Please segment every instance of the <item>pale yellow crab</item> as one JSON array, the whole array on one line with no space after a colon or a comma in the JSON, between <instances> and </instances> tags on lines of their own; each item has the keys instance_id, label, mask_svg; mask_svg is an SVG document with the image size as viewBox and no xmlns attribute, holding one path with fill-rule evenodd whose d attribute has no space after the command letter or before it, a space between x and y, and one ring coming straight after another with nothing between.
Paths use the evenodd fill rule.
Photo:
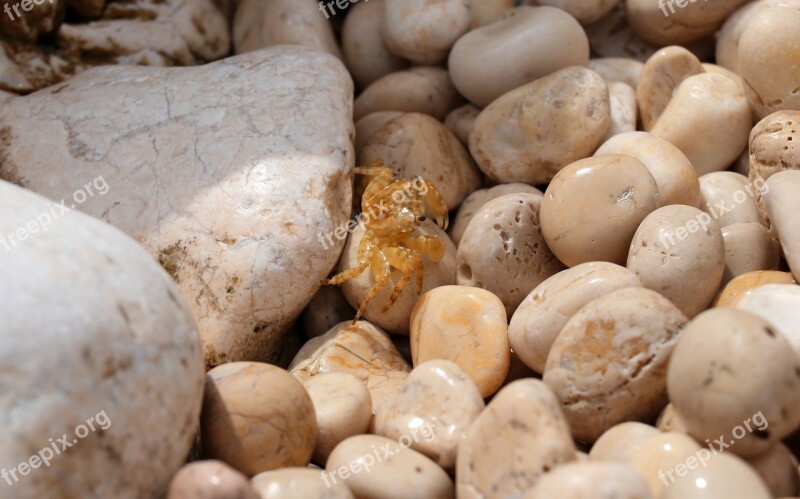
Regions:
<instances>
[{"instance_id":1,"label":"pale yellow crab","mask_svg":"<svg viewBox=\"0 0 800 499\"><path fill-rule=\"evenodd\" d=\"M426 210L441 229L446 229L448 221L447 207L435 186L429 181L421 177L410 179L394 179L393 170L377 160L371 167L358 167L353 170L358 174L373 177L364 191L362 198L362 214L378 212L378 216L363 217L365 231L359 244L357 258L358 267L348 269L329 279L323 280L324 284L337 285L360 275L369 267L375 281L360 305L353 322L361 317L368 302L378 294L389 279L394 268L404 273L381 311L386 312L395 302L416 271L416 294L422 293L424 267L423 254L428 256L431 261L439 262L445 254L445 243L434 235L411 235L425 219Z\"/></svg>"}]
</instances>

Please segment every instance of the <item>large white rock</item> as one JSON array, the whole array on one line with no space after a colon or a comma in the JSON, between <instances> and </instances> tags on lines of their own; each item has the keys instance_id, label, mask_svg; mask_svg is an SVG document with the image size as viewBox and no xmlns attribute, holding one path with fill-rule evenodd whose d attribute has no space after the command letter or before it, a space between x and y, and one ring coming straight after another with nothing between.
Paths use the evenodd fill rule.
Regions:
<instances>
[{"instance_id":1,"label":"large white rock","mask_svg":"<svg viewBox=\"0 0 800 499\"><path fill-rule=\"evenodd\" d=\"M91 69L63 83L24 97L13 97L4 103L0 119L0 177L56 200L75 202L74 193L100 174L108 184L108 194L90 196L77 207L122 229L141 243L174 278L198 322L207 365L246 360L275 361L281 351L285 330L298 316L337 261L343 244L336 238L332 246L320 242L324 236L346 222L351 206L351 181L345 177L353 164L352 82L343 65L334 57L308 48L283 46L254 52L199 67L179 68L108 67Z\"/></svg>"},{"instance_id":2,"label":"large white rock","mask_svg":"<svg viewBox=\"0 0 800 499\"><path fill-rule=\"evenodd\" d=\"M4 430L0 443L0 498L159 498L188 454L195 435L203 393L203 362L196 326L171 279L140 246L113 227L73 210L61 215L47 199L0 180L0 366L0 424Z\"/></svg>"}]
</instances>

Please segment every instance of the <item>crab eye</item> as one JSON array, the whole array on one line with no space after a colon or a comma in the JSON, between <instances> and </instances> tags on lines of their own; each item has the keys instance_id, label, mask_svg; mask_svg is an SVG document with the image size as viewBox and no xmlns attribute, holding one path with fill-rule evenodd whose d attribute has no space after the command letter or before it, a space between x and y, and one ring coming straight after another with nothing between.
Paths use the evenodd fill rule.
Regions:
<instances>
[{"instance_id":1,"label":"crab eye","mask_svg":"<svg viewBox=\"0 0 800 499\"><path fill-rule=\"evenodd\" d=\"M422 216L418 216L417 219L418 221L423 222L427 220L427 217L423 215Z\"/></svg>"}]
</instances>

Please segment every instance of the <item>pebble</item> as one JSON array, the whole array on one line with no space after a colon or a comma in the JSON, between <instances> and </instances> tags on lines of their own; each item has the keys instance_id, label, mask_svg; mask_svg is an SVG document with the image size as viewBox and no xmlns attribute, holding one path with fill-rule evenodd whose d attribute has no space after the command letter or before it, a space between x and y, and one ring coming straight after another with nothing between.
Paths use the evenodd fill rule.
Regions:
<instances>
[{"instance_id":1,"label":"pebble","mask_svg":"<svg viewBox=\"0 0 800 499\"><path fill-rule=\"evenodd\" d=\"M671 46L660 50L651 56L644 65L636 89L637 99L641 112L641 117L645 130L650 130L658 118L664 111L672 98L676 88L687 78L694 75L705 73L705 70L697 57L686 49L679 46Z\"/></svg>"},{"instance_id":2,"label":"pebble","mask_svg":"<svg viewBox=\"0 0 800 499\"><path fill-rule=\"evenodd\" d=\"M317 427L313 403L302 384L284 370L269 364L250 362L232 362L217 367L207 372L201 424L201 440L206 457L223 461L249 477L261 472L289 466L305 466L310 462L316 441Z\"/></svg>"},{"instance_id":3,"label":"pebble","mask_svg":"<svg viewBox=\"0 0 800 499\"><path fill-rule=\"evenodd\" d=\"M288 499L292 498L313 499L354 499L353 494L345 484L340 481L334 482L329 478L328 482L323 481L324 472L308 468L282 468L282 469L260 473L252 478L252 486L259 494L261 499ZM224 499L234 499L232 496Z\"/></svg>"},{"instance_id":4,"label":"pebble","mask_svg":"<svg viewBox=\"0 0 800 499\"><path fill-rule=\"evenodd\" d=\"M382 27L383 39L393 53L418 65L436 65L445 61L454 43L469 29L472 22L472 0L409 0L398 2L389 0L385 2Z\"/></svg>"},{"instance_id":5,"label":"pebble","mask_svg":"<svg viewBox=\"0 0 800 499\"><path fill-rule=\"evenodd\" d=\"M747 311L760 316L774 326L789 342L795 352L800 358L800 286L794 283L786 283L782 284L765 284L750 290L744 294L733 304L736 308Z\"/></svg>"},{"instance_id":6,"label":"pebble","mask_svg":"<svg viewBox=\"0 0 800 499\"><path fill-rule=\"evenodd\" d=\"M723 286L735 277L752 271L769 270L777 270L779 265L781 256L779 247L765 227L759 223L749 222L743 222L730 225L722 229L725 252L725 269L722 281Z\"/></svg>"},{"instance_id":7,"label":"pebble","mask_svg":"<svg viewBox=\"0 0 800 499\"><path fill-rule=\"evenodd\" d=\"M415 366L434 359L444 359L453 361L472 379L483 397L488 397L500 388L508 373L510 362L510 350L507 334L507 319L503 303L492 293L483 289L460 286L441 286L423 295L415 307L411 317L410 335L412 356Z\"/></svg>"},{"instance_id":8,"label":"pebble","mask_svg":"<svg viewBox=\"0 0 800 499\"><path fill-rule=\"evenodd\" d=\"M342 52L344 61L357 86L363 89L388 74L403 70L409 66L409 62L394 54L384 42L381 27L384 14L384 8L385 0L372 0L358 3L353 5L344 21L341 37Z\"/></svg>"},{"instance_id":9,"label":"pebble","mask_svg":"<svg viewBox=\"0 0 800 499\"><path fill-rule=\"evenodd\" d=\"M765 209L771 225L778 237L784 256L796 280L800 277L800 226L797 222L800 215L800 176L800 170L787 170L771 176L767 183L768 192L764 194Z\"/></svg>"},{"instance_id":10,"label":"pebble","mask_svg":"<svg viewBox=\"0 0 800 499\"><path fill-rule=\"evenodd\" d=\"M730 225L738 223L751 223L762 224L762 218L759 214L756 204L756 198L766 189L762 180L751 182L741 174L729 171L707 173L700 177L700 187L702 195L701 209L710 215L722 229Z\"/></svg>"},{"instance_id":11,"label":"pebble","mask_svg":"<svg viewBox=\"0 0 800 499\"><path fill-rule=\"evenodd\" d=\"M617 424L605 431L596 441L590 451L589 456L591 460L602 461L609 461L625 463L630 462L632 457L646 442L660 434L659 430L652 426L644 423L632 421Z\"/></svg>"},{"instance_id":12,"label":"pebble","mask_svg":"<svg viewBox=\"0 0 800 499\"><path fill-rule=\"evenodd\" d=\"M220 461L210 460L206 461L195 461L184 466L179 472L174 475L170 484L166 499L260 499L261 497L251 485L247 477Z\"/></svg>"},{"instance_id":13,"label":"pebble","mask_svg":"<svg viewBox=\"0 0 800 499\"><path fill-rule=\"evenodd\" d=\"M652 498L647 482L631 467L622 463L610 463L589 461L565 464L546 474L528 493L524 495L522 499L582 499L590 497L594 499L648 499Z\"/></svg>"},{"instance_id":14,"label":"pebble","mask_svg":"<svg viewBox=\"0 0 800 499\"><path fill-rule=\"evenodd\" d=\"M454 134L465 147L468 147L469 136L474 126L475 121L480 113L481 109L472 104L466 104L453 110L445 117L444 122L445 126Z\"/></svg>"},{"instance_id":15,"label":"pebble","mask_svg":"<svg viewBox=\"0 0 800 499\"><path fill-rule=\"evenodd\" d=\"M743 274L732 279L719 293L713 302L715 307L735 306L743 297L747 296L760 287L769 284L796 284L795 280L791 273L778 271L756 271Z\"/></svg>"}]
</instances>

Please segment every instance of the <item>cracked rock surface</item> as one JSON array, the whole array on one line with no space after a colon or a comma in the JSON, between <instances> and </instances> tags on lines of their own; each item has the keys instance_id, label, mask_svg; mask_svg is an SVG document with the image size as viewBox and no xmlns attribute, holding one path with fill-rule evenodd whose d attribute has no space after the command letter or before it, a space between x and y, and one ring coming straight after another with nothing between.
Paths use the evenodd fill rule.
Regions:
<instances>
[{"instance_id":1,"label":"cracked rock surface","mask_svg":"<svg viewBox=\"0 0 800 499\"><path fill-rule=\"evenodd\" d=\"M138 240L175 280L198 322L207 367L235 360L275 361L280 356L285 331L303 310L339 257L342 241L326 248L319 241L319 234L327 234L346 222L351 207L351 187L345 176L353 165L352 82L343 65L334 57L302 47L277 47L194 68L103 67L86 71L68 81L28 96L7 98L0 116L0 177L109 222ZM75 198L72 194L102 175L108 186L107 193Z\"/></svg>"}]
</instances>

